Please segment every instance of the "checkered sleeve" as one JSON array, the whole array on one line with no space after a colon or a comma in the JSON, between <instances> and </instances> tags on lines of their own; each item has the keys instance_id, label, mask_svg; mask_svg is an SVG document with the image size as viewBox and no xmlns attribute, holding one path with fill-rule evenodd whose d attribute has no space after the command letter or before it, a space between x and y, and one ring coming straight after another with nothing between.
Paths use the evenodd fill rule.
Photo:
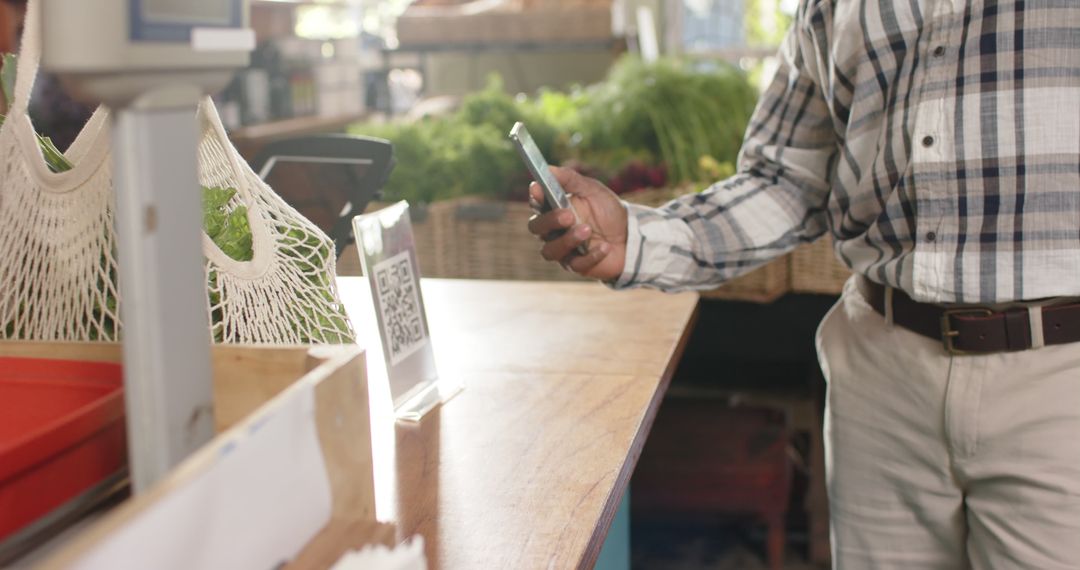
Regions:
<instances>
[{"instance_id":1,"label":"checkered sleeve","mask_svg":"<svg viewBox=\"0 0 1080 570\"><path fill-rule=\"evenodd\" d=\"M819 62L815 54L813 27L796 25L784 40L778 55L779 69L760 99L745 136L736 174L698 194L687 195L656 209L627 204L629 216L626 265L614 288L650 287L670 291L710 288L745 273L789 251L801 243L814 240L827 231L826 206L829 193L829 174L838 153L837 138L828 106L816 79Z\"/></svg>"}]
</instances>

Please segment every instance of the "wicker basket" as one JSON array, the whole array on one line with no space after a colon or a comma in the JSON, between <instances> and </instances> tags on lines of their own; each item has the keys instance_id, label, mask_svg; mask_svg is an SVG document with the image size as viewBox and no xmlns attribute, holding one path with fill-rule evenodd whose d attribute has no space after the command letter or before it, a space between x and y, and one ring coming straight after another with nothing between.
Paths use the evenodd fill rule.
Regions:
<instances>
[{"instance_id":1,"label":"wicker basket","mask_svg":"<svg viewBox=\"0 0 1080 570\"><path fill-rule=\"evenodd\" d=\"M444 276L440 244L437 239L438 234L435 230L429 214L432 208L441 208L438 204L429 207L423 204L417 205L410 204L410 214L418 260L422 276L439 277ZM356 244L351 244L344 249L336 264L337 276L358 276L363 274L359 251ZM365 213L375 212L391 205L391 203L373 202L367 206Z\"/></svg>"},{"instance_id":2,"label":"wicker basket","mask_svg":"<svg viewBox=\"0 0 1080 570\"><path fill-rule=\"evenodd\" d=\"M812 243L803 246L795 250L791 255L791 291L801 293L838 294L842 292L844 282L851 276L851 271L839 261L834 251L832 238L827 236Z\"/></svg>"},{"instance_id":3,"label":"wicker basket","mask_svg":"<svg viewBox=\"0 0 1080 570\"><path fill-rule=\"evenodd\" d=\"M532 212L527 203L507 202L474 197L465 197L436 202L424 208L413 208L412 222L418 256L422 274L427 277L550 281L582 280L582 278L542 259L539 254L540 242L526 231L526 223ZM790 256L784 256L714 290L703 292L703 298L769 303L791 290L792 281ZM637 192L624 196L628 201L656 207L688 191L676 189L660 189ZM338 274L343 275L360 275L358 254L350 247L338 262ZM374 211L386 205L374 203L366 211Z\"/></svg>"},{"instance_id":4,"label":"wicker basket","mask_svg":"<svg viewBox=\"0 0 1080 570\"><path fill-rule=\"evenodd\" d=\"M562 269L559 265L545 261L539 254L540 242L527 231L526 224L532 212L527 203L500 201L471 197L434 202L426 207L412 208L412 223L417 253L422 275L426 277L517 280L550 281L582 280L582 278ZM357 275L361 273L359 259L353 245L342 254L337 266L339 275ZM366 211L373 212L387 205L373 202Z\"/></svg>"},{"instance_id":5,"label":"wicker basket","mask_svg":"<svg viewBox=\"0 0 1080 570\"><path fill-rule=\"evenodd\" d=\"M430 277L442 277L444 272L442 254L442 245L438 240L439 232L435 230L433 218L430 214L433 208L436 212L443 207L440 203L430 206L422 204L416 205L410 204L410 215L419 265L422 275ZM357 276L362 275L362 266L359 253L356 245L352 244L347 247L337 261L336 268L338 276ZM391 205L391 203L371 202L366 209L365 213L375 212ZM434 219L442 219L435 215Z\"/></svg>"},{"instance_id":6,"label":"wicker basket","mask_svg":"<svg viewBox=\"0 0 1080 570\"><path fill-rule=\"evenodd\" d=\"M445 253L449 246L440 240L444 232L442 227L446 222L444 211L450 208L450 204L438 202L430 205L422 204L410 205L411 222L413 227L415 247L422 275L434 277L446 277L447 267ZM369 207L368 211L375 211L389 204L378 203Z\"/></svg>"},{"instance_id":7,"label":"wicker basket","mask_svg":"<svg viewBox=\"0 0 1080 570\"><path fill-rule=\"evenodd\" d=\"M440 260L439 276L453 278L495 279L549 281L581 280L581 278L562 269L559 265L543 260L539 254L540 242L527 231L526 224L533 212L527 203L498 201L473 197L467 197L433 204L429 210L429 222L432 226Z\"/></svg>"},{"instance_id":8,"label":"wicker basket","mask_svg":"<svg viewBox=\"0 0 1080 570\"><path fill-rule=\"evenodd\" d=\"M716 289L700 293L703 298L710 299L764 303L772 302L789 291L789 263L788 256L783 256L761 267L728 282Z\"/></svg>"}]
</instances>

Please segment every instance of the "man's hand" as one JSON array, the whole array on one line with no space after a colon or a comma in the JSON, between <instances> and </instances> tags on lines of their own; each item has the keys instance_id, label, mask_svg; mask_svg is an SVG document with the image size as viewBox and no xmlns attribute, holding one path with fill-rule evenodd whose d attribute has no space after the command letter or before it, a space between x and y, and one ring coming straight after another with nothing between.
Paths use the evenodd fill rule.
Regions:
<instances>
[{"instance_id":1,"label":"man's hand","mask_svg":"<svg viewBox=\"0 0 1080 570\"><path fill-rule=\"evenodd\" d=\"M540 253L545 259L561 263L563 267L586 277L606 281L613 281L621 275L625 264L627 233L627 211L613 192L597 180L583 176L570 169L551 166L552 172L569 195L581 222L575 226L573 213L567 209L559 209L531 217L528 226L529 231L538 236L545 242ZM530 200L534 205L543 203L544 197L539 185L534 182L529 187ZM589 242L587 254L581 255L574 250L585 240ZM552 234L561 230L569 230L557 237Z\"/></svg>"}]
</instances>

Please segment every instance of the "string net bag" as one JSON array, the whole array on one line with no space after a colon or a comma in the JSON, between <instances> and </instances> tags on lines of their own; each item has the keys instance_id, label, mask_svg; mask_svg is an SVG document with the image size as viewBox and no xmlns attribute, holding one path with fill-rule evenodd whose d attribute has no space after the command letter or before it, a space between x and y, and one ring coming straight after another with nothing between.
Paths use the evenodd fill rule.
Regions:
<instances>
[{"instance_id":1,"label":"string net bag","mask_svg":"<svg viewBox=\"0 0 1080 570\"><path fill-rule=\"evenodd\" d=\"M9 103L9 112L0 130L0 339L114 341L120 335L118 279L112 209L111 171L107 112L98 108L65 154L72 167L63 172L53 172L48 165L26 110L39 63L39 3L29 3L13 98Z\"/></svg>"},{"instance_id":2,"label":"string net bag","mask_svg":"<svg viewBox=\"0 0 1080 570\"><path fill-rule=\"evenodd\" d=\"M66 153L67 170L58 173L49 168L26 110L40 58L38 1L30 1L18 67L14 97L0 135L0 339L91 341L117 341L122 333L113 211L109 117L104 107L97 110ZM287 204L253 173L230 143L210 98L201 101L197 113L201 133L198 148L200 180L204 214L203 246L207 284L207 310L214 342L245 343L353 343L354 334L336 291L333 244L326 235Z\"/></svg>"},{"instance_id":3,"label":"string net bag","mask_svg":"<svg viewBox=\"0 0 1080 570\"><path fill-rule=\"evenodd\" d=\"M203 238L213 338L219 342L271 343L353 343L354 333L338 297L335 281L335 248L328 236L288 204L255 174L230 143L212 101L206 97L199 108L201 135L198 152L207 221ZM251 235L250 244L237 242L227 236L238 227L237 236Z\"/></svg>"}]
</instances>

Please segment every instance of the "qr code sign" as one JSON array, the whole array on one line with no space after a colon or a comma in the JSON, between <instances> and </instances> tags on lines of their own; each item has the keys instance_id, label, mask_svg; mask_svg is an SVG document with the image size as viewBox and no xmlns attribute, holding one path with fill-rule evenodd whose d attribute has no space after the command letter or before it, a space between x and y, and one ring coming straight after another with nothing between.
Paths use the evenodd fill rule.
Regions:
<instances>
[{"instance_id":1,"label":"qr code sign","mask_svg":"<svg viewBox=\"0 0 1080 570\"><path fill-rule=\"evenodd\" d=\"M373 271L376 283L378 307L381 316L382 338L393 366L423 346L427 336L424 326L419 297L418 284L414 276L409 251L404 251L392 257L376 264Z\"/></svg>"}]
</instances>

